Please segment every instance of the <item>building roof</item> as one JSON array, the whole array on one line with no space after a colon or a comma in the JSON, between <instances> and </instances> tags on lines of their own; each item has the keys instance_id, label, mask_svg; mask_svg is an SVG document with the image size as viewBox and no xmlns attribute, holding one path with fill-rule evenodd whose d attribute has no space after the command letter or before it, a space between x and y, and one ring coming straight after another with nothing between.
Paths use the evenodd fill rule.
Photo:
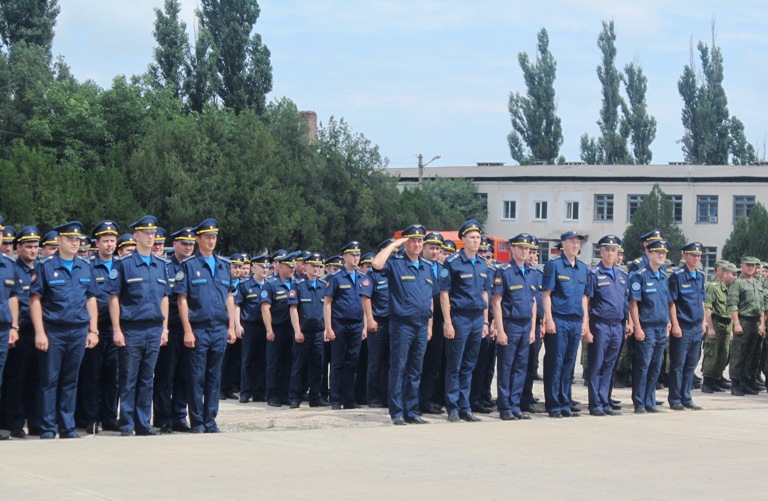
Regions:
<instances>
[{"instance_id":1,"label":"building roof","mask_svg":"<svg viewBox=\"0 0 768 501\"><path fill-rule=\"evenodd\" d=\"M424 169L424 178L440 177L451 178L467 178L477 182L485 181L550 182L614 182L618 183L655 182L737 183L768 182L768 166L759 165L577 165L494 165L482 166L429 167ZM392 175L399 176L402 182L418 182L418 167L412 168L393 168L385 169Z\"/></svg>"}]
</instances>

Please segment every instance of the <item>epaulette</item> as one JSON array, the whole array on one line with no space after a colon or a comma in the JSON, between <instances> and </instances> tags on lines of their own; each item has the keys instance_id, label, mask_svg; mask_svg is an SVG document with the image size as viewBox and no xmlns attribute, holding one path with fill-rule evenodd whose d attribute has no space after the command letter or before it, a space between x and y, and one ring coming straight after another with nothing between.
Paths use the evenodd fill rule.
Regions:
<instances>
[{"instance_id":1,"label":"epaulette","mask_svg":"<svg viewBox=\"0 0 768 501\"><path fill-rule=\"evenodd\" d=\"M457 252L445 259L445 262L450 263L451 263L457 259L459 255L459 253Z\"/></svg>"},{"instance_id":2,"label":"epaulette","mask_svg":"<svg viewBox=\"0 0 768 501\"><path fill-rule=\"evenodd\" d=\"M197 256L193 255L191 256L190 256L182 260L182 263L186 262L195 258Z\"/></svg>"},{"instance_id":3,"label":"epaulette","mask_svg":"<svg viewBox=\"0 0 768 501\"><path fill-rule=\"evenodd\" d=\"M299 284L306 281L306 279L305 278L297 277L293 277L293 279L294 283Z\"/></svg>"},{"instance_id":4,"label":"epaulette","mask_svg":"<svg viewBox=\"0 0 768 501\"><path fill-rule=\"evenodd\" d=\"M324 279L320 278L319 279L318 277L317 282L324 284L328 284L327 283Z\"/></svg>"},{"instance_id":5,"label":"epaulette","mask_svg":"<svg viewBox=\"0 0 768 501\"><path fill-rule=\"evenodd\" d=\"M231 262L230 258L221 256L217 256L220 260L228 264L231 264Z\"/></svg>"},{"instance_id":6,"label":"epaulette","mask_svg":"<svg viewBox=\"0 0 768 501\"><path fill-rule=\"evenodd\" d=\"M121 261L125 259L126 257L131 255L130 253L122 256L117 256L113 257L113 261Z\"/></svg>"},{"instance_id":7,"label":"epaulette","mask_svg":"<svg viewBox=\"0 0 768 501\"><path fill-rule=\"evenodd\" d=\"M170 260L168 258L159 256L155 256L157 259L166 264L170 264Z\"/></svg>"},{"instance_id":8,"label":"epaulette","mask_svg":"<svg viewBox=\"0 0 768 501\"><path fill-rule=\"evenodd\" d=\"M643 269L639 269L635 272L638 274L641 274L645 272L647 268L641 268Z\"/></svg>"},{"instance_id":9,"label":"epaulette","mask_svg":"<svg viewBox=\"0 0 768 501\"><path fill-rule=\"evenodd\" d=\"M679 267L672 271L676 274L680 274L683 273L684 269L685 268Z\"/></svg>"},{"instance_id":10,"label":"epaulette","mask_svg":"<svg viewBox=\"0 0 768 501\"><path fill-rule=\"evenodd\" d=\"M94 254L90 254L86 259L90 262L92 262L96 260L96 255Z\"/></svg>"},{"instance_id":11,"label":"epaulette","mask_svg":"<svg viewBox=\"0 0 768 501\"><path fill-rule=\"evenodd\" d=\"M12 262L15 262L15 260L10 256L6 254L2 254L2 256Z\"/></svg>"},{"instance_id":12,"label":"epaulette","mask_svg":"<svg viewBox=\"0 0 768 501\"><path fill-rule=\"evenodd\" d=\"M273 275L269 275L271 276L265 277L265 283L271 283L276 281L277 279L278 278Z\"/></svg>"},{"instance_id":13,"label":"epaulette","mask_svg":"<svg viewBox=\"0 0 768 501\"><path fill-rule=\"evenodd\" d=\"M509 263L505 263L507 264L503 264L500 268L502 270L507 270L511 268L511 264Z\"/></svg>"},{"instance_id":14,"label":"epaulette","mask_svg":"<svg viewBox=\"0 0 768 501\"><path fill-rule=\"evenodd\" d=\"M50 261L54 258L55 254L41 259L40 258L39 263L42 264Z\"/></svg>"},{"instance_id":15,"label":"epaulette","mask_svg":"<svg viewBox=\"0 0 768 501\"><path fill-rule=\"evenodd\" d=\"M76 254L75 258L76 257L80 260L87 263L89 262L89 259L84 257L78 256Z\"/></svg>"},{"instance_id":16,"label":"epaulette","mask_svg":"<svg viewBox=\"0 0 768 501\"><path fill-rule=\"evenodd\" d=\"M402 254L393 254L389 257L392 259L404 259L404 255Z\"/></svg>"},{"instance_id":17,"label":"epaulette","mask_svg":"<svg viewBox=\"0 0 768 501\"><path fill-rule=\"evenodd\" d=\"M589 273L596 274L597 274L599 270L599 266L594 266L590 268L589 269Z\"/></svg>"}]
</instances>

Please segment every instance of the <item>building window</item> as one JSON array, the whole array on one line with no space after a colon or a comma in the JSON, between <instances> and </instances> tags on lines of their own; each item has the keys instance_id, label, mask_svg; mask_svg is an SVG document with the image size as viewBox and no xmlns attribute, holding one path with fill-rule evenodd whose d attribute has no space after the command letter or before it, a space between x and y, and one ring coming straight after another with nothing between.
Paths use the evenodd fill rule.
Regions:
<instances>
[{"instance_id":1,"label":"building window","mask_svg":"<svg viewBox=\"0 0 768 501\"><path fill-rule=\"evenodd\" d=\"M579 201L567 201L566 204L566 220L571 221L579 221Z\"/></svg>"},{"instance_id":2,"label":"building window","mask_svg":"<svg viewBox=\"0 0 768 501\"><path fill-rule=\"evenodd\" d=\"M594 221L603 221L608 222L613 221L614 197L612 194L594 195Z\"/></svg>"},{"instance_id":3,"label":"building window","mask_svg":"<svg viewBox=\"0 0 768 501\"><path fill-rule=\"evenodd\" d=\"M548 261L550 257L550 241L539 241L539 264L542 265Z\"/></svg>"},{"instance_id":4,"label":"building window","mask_svg":"<svg viewBox=\"0 0 768 501\"><path fill-rule=\"evenodd\" d=\"M628 195L627 200L628 198L627 221L631 223L635 212L645 199L647 195Z\"/></svg>"},{"instance_id":5,"label":"building window","mask_svg":"<svg viewBox=\"0 0 768 501\"><path fill-rule=\"evenodd\" d=\"M699 195L697 198L697 223L718 223L718 195Z\"/></svg>"},{"instance_id":6,"label":"building window","mask_svg":"<svg viewBox=\"0 0 768 501\"><path fill-rule=\"evenodd\" d=\"M601 260L601 253L600 255L601 250L601 246L596 243L592 245L593 249L592 254L592 258L594 262L595 259L600 260Z\"/></svg>"},{"instance_id":7,"label":"building window","mask_svg":"<svg viewBox=\"0 0 768 501\"><path fill-rule=\"evenodd\" d=\"M677 224L682 224L683 200L682 195L667 195L667 199L672 203L673 207L673 222Z\"/></svg>"},{"instance_id":8,"label":"building window","mask_svg":"<svg viewBox=\"0 0 768 501\"><path fill-rule=\"evenodd\" d=\"M547 216L548 202L546 201L536 201L534 204L534 220L547 220Z\"/></svg>"},{"instance_id":9,"label":"building window","mask_svg":"<svg viewBox=\"0 0 768 501\"><path fill-rule=\"evenodd\" d=\"M504 200L503 203L502 215L502 219L509 220L516 220L516 201L512 200Z\"/></svg>"},{"instance_id":10,"label":"building window","mask_svg":"<svg viewBox=\"0 0 768 501\"><path fill-rule=\"evenodd\" d=\"M714 275L714 270L717 259L717 247L704 247L703 250L701 264L707 276L711 276Z\"/></svg>"},{"instance_id":11,"label":"building window","mask_svg":"<svg viewBox=\"0 0 768 501\"><path fill-rule=\"evenodd\" d=\"M755 196L734 196L734 223L740 219L748 216L752 209L755 204Z\"/></svg>"}]
</instances>

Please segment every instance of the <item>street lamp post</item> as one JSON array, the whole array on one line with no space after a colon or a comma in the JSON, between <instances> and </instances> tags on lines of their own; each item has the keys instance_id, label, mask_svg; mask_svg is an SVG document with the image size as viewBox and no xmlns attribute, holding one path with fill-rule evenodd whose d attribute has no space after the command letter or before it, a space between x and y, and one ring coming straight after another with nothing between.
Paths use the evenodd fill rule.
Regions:
<instances>
[{"instance_id":1,"label":"street lamp post","mask_svg":"<svg viewBox=\"0 0 768 501\"><path fill-rule=\"evenodd\" d=\"M432 159L425 163L423 163L423 155L418 153L418 184L420 189L423 188L423 172L425 167L434 161L441 158L440 154L435 156Z\"/></svg>"}]
</instances>

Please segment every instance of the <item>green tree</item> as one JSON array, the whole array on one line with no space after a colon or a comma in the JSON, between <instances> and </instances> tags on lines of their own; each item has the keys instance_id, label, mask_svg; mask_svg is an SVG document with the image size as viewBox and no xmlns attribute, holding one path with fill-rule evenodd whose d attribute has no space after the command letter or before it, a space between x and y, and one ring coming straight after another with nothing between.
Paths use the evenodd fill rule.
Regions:
<instances>
[{"instance_id":1,"label":"green tree","mask_svg":"<svg viewBox=\"0 0 768 501\"><path fill-rule=\"evenodd\" d=\"M56 19L60 11L57 0L3 0L0 4L0 35L5 46L11 49L18 43L38 46L46 50L50 57L54 34Z\"/></svg>"},{"instance_id":2,"label":"green tree","mask_svg":"<svg viewBox=\"0 0 768 501\"><path fill-rule=\"evenodd\" d=\"M733 229L722 250L722 258L738 264L743 256L755 256L764 261L768 260L768 211L759 201L750 211L748 217L739 219L735 224Z\"/></svg>"},{"instance_id":3,"label":"green tree","mask_svg":"<svg viewBox=\"0 0 768 501\"><path fill-rule=\"evenodd\" d=\"M550 164L554 163L558 157L563 140L561 121L556 112L556 102L554 84L556 76L556 62L549 48L549 38L546 29L542 28L538 34L538 53L535 62L531 62L528 55L522 51L518 55L518 61L523 72L526 88L526 96L516 92L510 93L508 105L513 130L508 134L508 142L512 158L522 165L540 161Z\"/></svg>"},{"instance_id":4,"label":"green tree","mask_svg":"<svg viewBox=\"0 0 768 501\"><path fill-rule=\"evenodd\" d=\"M643 244L639 241L639 237L655 228L661 229L670 246L668 257L676 267L681 257L681 247L687 243L686 238L679 225L674 223L673 206L659 186L655 184L649 194L636 210L632 218L632 222L624 232L624 244L625 254L632 260L644 254Z\"/></svg>"},{"instance_id":5,"label":"green tree","mask_svg":"<svg viewBox=\"0 0 768 501\"><path fill-rule=\"evenodd\" d=\"M210 32L217 57L217 68L221 79L217 94L222 98L224 106L232 108L237 114L246 109L252 109L261 114L266 110L266 95L272 88L271 65L269 61L270 55L268 48L261 43L261 37L257 34L251 35L260 13L260 9L256 0L231 0L226 2L219 0L202 0L199 15L203 29Z\"/></svg>"},{"instance_id":6,"label":"green tree","mask_svg":"<svg viewBox=\"0 0 768 501\"><path fill-rule=\"evenodd\" d=\"M616 38L614 20L608 22L602 20L602 30L598 38L597 44L602 54L602 65L597 66L597 74L602 86L602 104L600 112L600 118L597 123L601 134L596 143L588 139L581 141L582 148L581 153L582 160L590 159L596 153L602 153L602 157L595 163L604 164L622 164L631 162L627 146L627 138L620 126L620 110L625 104L620 92L620 85L623 77L620 71L616 68L615 61L617 52L615 44ZM591 147L594 143L600 147L584 150L585 145Z\"/></svg>"},{"instance_id":7,"label":"green tree","mask_svg":"<svg viewBox=\"0 0 768 501\"><path fill-rule=\"evenodd\" d=\"M213 45L213 39L211 33L207 30L201 30L197 37L194 50L190 55L190 62L186 66L186 73L184 81L184 91L187 100L186 106L189 111L201 113L206 104L210 103L218 91L220 80L217 70L217 52Z\"/></svg>"},{"instance_id":8,"label":"green tree","mask_svg":"<svg viewBox=\"0 0 768 501\"><path fill-rule=\"evenodd\" d=\"M188 37L185 23L178 18L181 8L179 0L165 0L163 11L155 7L155 19L153 35L158 45L153 51L154 61L149 67L149 74L157 87L170 89L176 98L180 99L184 90L184 82L189 70L188 65L191 57Z\"/></svg>"},{"instance_id":9,"label":"green tree","mask_svg":"<svg viewBox=\"0 0 768 501\"><path fill-rule=\"evenodd\" d=\"M621 132L622 136L631 138L635 164L649 164L652 159L652 152L650 146L656 135L656 119L648 114L646 101L647 83L647 78L644 74L642 68L636 63L630 63L625 66L625 87L629 104L622 103L623 118L621 122Z\"/></svg>"},{"instance_id":10,"label":"green tree","mask_svg":"<svg viewBox=\"0 0 768 501\"><path fill-rule=\"evenodd\" d=\"M685 132L680 141L686 161L696 164L713 165L724 165L732 161L736 163L750 163L756 160L754 147L746 141L743 131L743 124L737 118L730 116L727 104L727 97L723 86L724 66L722 50L715 43L715 27L713 22L712 29L712 49L700 41L697 45L701 66L701 81L697 78L693 47L690 48L690 63L684 67L683 73L678 82L678 90L683 100L682 121Z\"/></svg>"}]
</instances>

